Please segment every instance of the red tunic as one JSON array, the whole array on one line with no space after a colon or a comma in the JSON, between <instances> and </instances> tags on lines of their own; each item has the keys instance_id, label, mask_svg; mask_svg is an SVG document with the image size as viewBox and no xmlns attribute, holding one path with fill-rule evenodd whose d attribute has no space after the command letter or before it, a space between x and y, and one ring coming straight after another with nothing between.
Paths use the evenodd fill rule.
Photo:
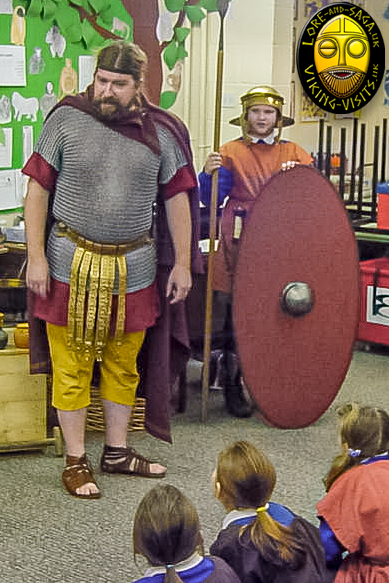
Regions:
<instances>
[{"instance_id":1,"label":"red tunic","mask_svg":"<svg viewBox=\"0 0 389 583\"><path fill-rule=\"evenodd\" d=\"M271 145L251 143L247 145L241 138L222 145L220 152L223 157L223 165L232 175L232 186L227 204L223 211L218 251L215 256L215 266L213 288L228 293L232 293L233 279L237 250L237 246L232 243L234 216L234 210L240 208L249 212L255 199L259 196L264 185L271 176L281 170L282 164L288 161L295 161L308 166L311 162L311 156L295 143L291 142L285 142L275 143Z\"/></svg>"},{"instance_id":2,"label":"red tunic","mask_svg":"<svg viewBox=\"0 0 389 583\"><path fill-rule=\"evenodd\" d=\"M350 553L343 561L335 579L335 583L389 583L389 461L379 461L366 465L362 464L347 471L336 480L327 494L317 505L318 515L325 519L339 541Z\"/></svg>"}]
</instances>

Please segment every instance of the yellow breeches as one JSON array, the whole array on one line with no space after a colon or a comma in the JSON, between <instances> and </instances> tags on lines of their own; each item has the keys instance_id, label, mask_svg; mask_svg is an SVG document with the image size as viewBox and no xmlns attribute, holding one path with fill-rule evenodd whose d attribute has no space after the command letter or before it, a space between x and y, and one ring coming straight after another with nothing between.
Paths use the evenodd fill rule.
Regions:
<instances>
[{"instance_id":1,"label":"yellow breeches","mask_svg":"<svg viewBox=\"0 0 389 583\"><path fill-rule=\"evenodd\" d=\"M67 327L47 323L47 331L53 368L53 406L62 410L75 410L87 407L90 403L90 387L92 379L95 356L93 350L89 354L89 358L85 358L85 353L81 350L76 350L68 345ZM133 406L139 379L137 368L137 357L144 339L145 331L123 334L119 345L114 338L108 338L102 352L102 359L100 363L100 389L102 398L120 404Z\"/></svg>"}]
</instances>

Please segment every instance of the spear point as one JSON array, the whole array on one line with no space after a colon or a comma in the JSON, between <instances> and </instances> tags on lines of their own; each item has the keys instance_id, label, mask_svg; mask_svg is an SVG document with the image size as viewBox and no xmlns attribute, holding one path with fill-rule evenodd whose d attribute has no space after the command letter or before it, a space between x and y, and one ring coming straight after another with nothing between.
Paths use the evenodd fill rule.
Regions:
<instances>
[{"instance_id":1,"label":"spear point","mask_svg":"<svg viewBox=\"0 0 389 583\"><path fill-rule=\"evenodd\" d=\"M217 7L219 14L221 18L224 18L227 12L230 0L217 0Z\"/></svg>"}]
</instances>

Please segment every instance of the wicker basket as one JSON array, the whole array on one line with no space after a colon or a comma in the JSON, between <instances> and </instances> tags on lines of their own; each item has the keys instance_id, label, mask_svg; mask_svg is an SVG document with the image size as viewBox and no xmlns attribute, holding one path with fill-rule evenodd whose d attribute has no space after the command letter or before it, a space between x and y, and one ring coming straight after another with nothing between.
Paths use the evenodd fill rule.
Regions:
<instances>
[{"instance_id":1,"label":"wicker basket","mask_svg":"<svg viewBox=\"0 0 389 583\"><path fill-rule=\"evenodd\" d=\"M90 397L91 395L91 402L88 408L86 426L86 430L105 431L102 401L99 389L95 387L91 387ZM129 431L145 431L145 416L146 400L143 398L137 397L132 412L128 427Z\"/></svg>"}]
</instances>

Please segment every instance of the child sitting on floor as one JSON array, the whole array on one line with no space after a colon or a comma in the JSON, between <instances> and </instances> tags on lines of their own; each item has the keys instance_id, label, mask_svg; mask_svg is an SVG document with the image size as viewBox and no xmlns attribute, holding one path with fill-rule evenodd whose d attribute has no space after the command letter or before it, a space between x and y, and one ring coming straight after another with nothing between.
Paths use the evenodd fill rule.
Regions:
<instances>
[{"instance_id":1,"label":"child sitting on floor","mask_svg":"<svg viewBox=\"0 0 389 583\"><path fill-rule=\"evenodd\" d=\"M302 517L297 516L286 507L270 501L276 481L276 475L274 467L264 453L247 441L237 441L219 454L217 466L213 476L214 493L228 512L216 540L210 547L211 554L223 558L235 571L243 583L282 583L319 583L332 581L335 573L326 567L324 552L320 540L318 529Z\"/></svg>"},{"instance_id":2,"label":"child sitting on floor","mask_svg":"<svg viewBox=\"0 0 389 583\"><path fill-rule=\"evenodd\" d=\"M203 545L198 515L194 506L187 497L172 485L163 485L155 487L145 495L137 509L134 521L133 536L134 556L141 555L148 560L150 567L143 578L138 580L138 583L240 583L239 578L229 566L222 560L216 557L204 557L200 550Z\"/></svg>"},{"instance_id":3,"label":"child sitting on floor","mask_svg":"<svg viewBox=\"0 0 389 583\"><path fill-rule=\"evenodd\" d=\"M345 582L362 581L366 583L389 581L389 455L389 415L382 409L353 403L343 406L338 412L341 419L340 432L342 451L333 461L325 481L327 494L317 505L318 514L321 521L320 533L326 553L327 563L339 567L335 582Z\"/></svg>"}]
</instances>

